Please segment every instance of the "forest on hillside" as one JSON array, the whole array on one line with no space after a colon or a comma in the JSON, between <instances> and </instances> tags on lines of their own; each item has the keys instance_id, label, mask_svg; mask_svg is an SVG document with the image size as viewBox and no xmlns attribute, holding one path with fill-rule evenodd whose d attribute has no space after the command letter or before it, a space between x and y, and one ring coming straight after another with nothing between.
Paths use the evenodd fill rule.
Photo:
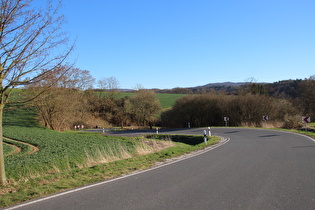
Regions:
<instances>
[{"instance_id":1,"label":"forest on hillside","mask_svg":"<svg viewBox=\"0 0 315 210\"><path fill-rule=\"evenodd\" d=\"M188 122L196 127L203 126L221 126L225 124L224 117L229 117L229 125L236 126L262 126L266 123L262 119L263 116L268 116L270 120L269 126L291 128L300 128L304 126L301 119L302 116L308 116L313 120L315 116L315 76L302 80L289 80L272 83L247 83L237 86L215 86L204 87L198 90L193 88L184 90L183 92L189 91L193 93L188 96L184 97L177 101L172 110L162 113L162 124L167 126L176 127L186 127ZM180 92L177 88L175 92Z\"/></svg>"},{"instance_id":2,"label":"forest on hillside","mask_svg":"<svg viewBox=\"0 0 315 210\"><path fill-rule=\"evenodd\" d=\"M195 94L219 92L224 93L230 95L238 95L243 92L249 89L253 89L251 91L257 92L258 90L257 88L258 86L263 93L274 97L286 99L291 98L295 98L299 96L304 81L312 78L312 77L304 79L288 80L284 80L276 82L270 83L260 83L252 82L232 83L229 82L225 83L211 83L206 85L195 87L184 88L178 87L171 89L151 89L157 93L163 93L186 94Z\"/></svg>"},{"instance_id":3,"label":"forest on hillside","mask_svg":"<svg viewBox=\"0 0 315 210\"><path fill-rule=\"evenodd\" d=\"M42 79L40 83L27 85L21 93L27 99L39 95L26 104L37 111L37 119L41 125L51 129L61 131L80 128L112 127L117 126L122 127L151 127L155 126L164 127L187 127L188 122L193 126L225 126L224 117L229 117L229 126L262 126L262 116L269 116L269 123L276 127L297 128L302 127L301 116L309 116L314 119L315 108L314 104L315 98L315 77L302 80L290 80L267 84L251 83L245 83L241 85L221 88L210 86L198 90L186 88L175 88L169 91L156 89L150 90L140 88L129 94L122 94L119 90L117 81L114 77L98 80L98 89L93 88L95 80L88 71L75 68L70 69L66 66L61 66ZM184 94L176 100L175 106L162 109L160 101L157 95L162 93ZM57 78L61 79L51 85Z\"/></svg>"}]
</instances>

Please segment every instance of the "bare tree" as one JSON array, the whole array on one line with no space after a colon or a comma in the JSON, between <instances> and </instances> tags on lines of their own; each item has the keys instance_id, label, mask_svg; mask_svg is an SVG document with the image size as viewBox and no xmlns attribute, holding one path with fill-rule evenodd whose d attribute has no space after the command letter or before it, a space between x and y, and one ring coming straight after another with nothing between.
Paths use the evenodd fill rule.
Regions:
<instances>
[{"instance_id":1,"label":"bare tree","mask_svg":"<svg viewBox=\"0 0 315 210\"><path fill-rule=\"evenodd\" d=\"M114 113L114 117L116 121L116 123L120 125L122 129L125 125L126 125L131 122L130 111L131 113L131 105L129 97L124 97L126 98L121 98L117 100L116 101L116 108Z\"/></svg>"},{"instance_id":2,"label":"bare tree","mask_svg":"<svg viewBox=\"0 0 315 210\"><path fill-rule=\"evenodd\" d=\"M314 75L309 78L304 80L303 80L300 86L300 95L298 99L297 99L301 107L301 109L303 113L303 115L311 116L311 118L314 118L315 116L315 75Z\"/></svg>"},{"instance_id":3,"label":"bare tree","mask_svg":"<svg viewBox=\"0 0 315 210\"><path fill-rule=\"evenodd\" d=\"M144 126L149 125L151 130L153 125L153 124L156 120L156 116L161 110L161 106L159 101L156 95L153 91L145 90L139 90L130 100L130 101L132 108L132 114L133 114L136 121Z\"/></svg>"},{"instance_id":4,"label":"bare tree","mask_svg":"<svg viewBox=\"0 0 315 210\"><path fill-rule=\"evenodd\" d=\"M3 153L2 126L2 117L4 106L10 102L10 95L14 89L20 86L38 82L44 78L57 66L64 62L73 48L73 46L67 46L68 40L68 36L60 29L65 19L58 13L60 6L60 2L55 7L52 0L48 1L46 8L35 9L32 0L1 0L0 5L0 184L5 186L6 182Z\"/></svg>"},{"instance_id":5,"label":"bare tree","mask_svg":"<svg viewBox=\"0 0 315 210\"><path fill-rule=\"evenodd\" d=\"M104 78L99 80L97 83L99 88L105 91L105 96L113 100L118 91L119 85L119 81L114 77L107 77L109 78ZM102 94L101 95L102 97Z\"/></svg>"},{"instance_id":6,"label":"bare tree","mask_svg":"<svg viewBox=\"0 0 315 210\"><path fill-rule=\"evenodd\" d=\"M30 95L36 95L46 89L46 91L32 101L32 105L37 109L39 118L44 126L54 130L63 131L72 128L73 124L80 122L83 123L90 114L89 111L90 107L86 97L84 95L80 90L84 90L92 86L94 79L87 70L82 70L78 68L73 68L66 66L59 66L44 79L38 83L29 85L27 90L25 92ZM47 85L52 87L47 90ZM57 80L57 81L52 86L52 83Z\"/></svg>"},{"instance_id":7,"label":"bare tree","mask_svg":"<svg viewBox=\"0 0 315 210\"><path fill-rule=\"evenodd\" d=\"M97 83L98 83L98 86L100 89L112 92L117 90L119 87L119 81L114 77L107 77L109 78L104 78L100 79Z\"/></svg>"},{"instance_id":8,"label":"bare tree","mask_svg":"<svg viewBox=\"0 0 315 210\"><path fill-rule=\"evenodd\" d=\"M144 90L145 88L140 84L136 84L134 88L133 89L137 91Z\"/></svg>"}]
</instances>

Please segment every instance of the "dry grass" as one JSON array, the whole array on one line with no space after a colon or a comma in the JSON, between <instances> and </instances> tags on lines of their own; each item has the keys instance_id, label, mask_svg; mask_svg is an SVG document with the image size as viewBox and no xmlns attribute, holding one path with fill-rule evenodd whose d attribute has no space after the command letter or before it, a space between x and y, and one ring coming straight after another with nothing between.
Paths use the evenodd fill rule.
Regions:
<instances>
[{"instance_id":1,"label":"dry grass","mask_svg":"<svg viewBox=\"0 0 315 210\"><path fill-rule=\"evenodd\" d=\"M241 127L259 127L260 125L256 123L250 122L242 122L241 125Z\"/></svg>"},{"instance_id":2,"label":"dry grass","mask_svg":"<svg viewBox=\"0 0 315 210\"><path fill-rule=\"evenodd\" d=\"M48 173L51 174L59 173L60 171L60 170L57 166L53 164L51 169L48 170Z\"/></svg>"},{"instance_id":3,"label":"dry grass","mask_svg":"<svg viewBox=\"0 0 315 210\"><path fill-rule=\"evenodd\" d=\"M90 167L100 164L102 164L133 157L134 155L132 154L125 148L122 145L118 144L116 148L98 148L93 151L94 152L85 151L86 157L86 159L83 164L77 164L78 169L79 168ZM136 155L143 155L152 153L165 149L169 147L174 146L174 143L170 140L159 141L150 139L142 139L137 145L136 143L135 149Z\"/></svg>"},{"instance_id":4,"label":"dry grass","mask_svg":"<svg viewBox=\"0 0 315 210\"><path fill-rule=\"evenodd\" d=\"M272 122L263 123L262 126L264 128L280 128L284 127L284 123L283 122L275 121L270 121Z\"/></svg>"},{"instance_id":5,"label":"dry grass","mask_svg":"<svg viewBox=\"0 0 315 210\"><path fill-rule=\"evenodd\" d=\"M132 157L132 154L125 149L122 145L118 144L117 148L98 148L94 150L96 151L91 152L85 151L86 156L86 160L84 164L77 164L79 168L87 167L91 167L100 164L102 164L119 160L126 159Z\"/></svg>"},{"instance_id":6,"label":"dry grass","mask_svg":"<svg viewBox=\"0 0 315 210\"><path fill-rule=\"evenodd\" d=\"M77 168L82 169L88 167L92 167L97 165L116 161L131 158L131 157L144 155L152 153L171 147L175 145L170 139L160 140L141 138L143 139L135 139L136 143L134 149L131 151L127 149L124 145L119 143L114 145L109 145L91 149L85 149L85 156L84 160L79 161L75 164ZM65 170L70 170L71 168L69 159L66 156L64 159L62 168L59 168L57 164L53 164L44 168L42 168L36 171L28 172L26 177L22 177L18 180L11 179L10 183L26 183L31 179L35 179L43 176L49 174L55 174ZM0 190L0 194L6 194L12 190L8 188L4 188Z\"/></svg>"},{"instance_id":7,"label":"dry grass","mask_svg":"<svg viewBox=\"0 0 315 210\"><path fill-rule=\"evenodd\" d=\"M284 127L284 122L274 121L268 121L266 122L267 123L263 122L259 124L257 123L253 123L243 122L241 125L241 127L251 127L256 128L254 127L270 128L280 128Z\"/></svg>"},{"instance_id":8,"label":"dry grass","mask_svg":"<svg viewBox=\"0 0 315 210\"><path fill-rule=\"evenodd\" d=\"M169 147L174 146L174 143L170 140L158 141L149 139L145 139L141 141L141 144L136 147L136 151L138 155L144 155L152 153L165 149Z\"/></svg>"}]
</instances>

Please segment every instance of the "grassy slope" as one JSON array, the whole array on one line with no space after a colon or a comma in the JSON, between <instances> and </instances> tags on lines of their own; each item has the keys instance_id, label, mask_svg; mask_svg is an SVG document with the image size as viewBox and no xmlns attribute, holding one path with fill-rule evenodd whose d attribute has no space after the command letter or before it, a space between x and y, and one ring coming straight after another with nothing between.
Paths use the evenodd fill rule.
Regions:
<instances>
[{"instance_id":1,"label":"grassy slope","mask_svg":"<svg viewBox=\"0 0 315 210\"><path fill-rule=\"evenodd\" d=\"M0 187L0 208L31 199L36 198L68 189L120 176L136 170L141 170L152 166L156 163L188 152L204 148L204 144L200 144L192 145L182 143L178 143L174 146L155 153L125 159L108 163L95 165L91 167L78 166L77 162L85 156L87 151L95 150L96 146L105 148L114 142L125 145L124 149L129 147L133 150L133 146L137 140L118 137L117 138L101 136L97 134L71 133L61 133L42 128L37 124L35 118L36 114L34 110L25 108L23 106L13 107L7 106L4 115L4 135L13 139L16 139L33 144L39 147L39 151L30 155L21 154L9 156L5 158L5 162L9 184L4 187ZM219 140L214 137L209 140L209 146ZM191 136L190 138L203 139L199 136ZM49 173L40 173L40 170L48 170ZM10 149L6 149L5 152L10 152ZM170 98L164 101L170 102ZM164 106L170 106L172 102ZM187 137L179 137L184 140ZM178 135L173 137L178 139Z\"/></svg>"},{"instance_id":2,"label":"grassy slope","mask_svg":"<svg viewBox=\"0 0 315 210\"><path fill-rule=\"evenodd\" d=\"M158 98L160 101L162 109L166 109L171 107L175 104L176 100L186 95L187 94L156 94ZM134 93L122 93L124 92L118 94L120 95L118 96L123 97L127 96L131 97Z\"/></svg>"},{"instance_id":3,"label":"grassy slope","mask_svg":"<svg viewBox=\"0 0 315 210\"><path fill-rule=\"evenodd\" d=\"M6 144L3 145L4 154L7 155L13 153L15 150L13 147L9 146Z\"/></svg>"},{"instance_id":4,"label":"grassy slope","mask_svg":"<svg viewBox=\"0 0 315 210\"><path fill-rule=\"evenodd\" d=\"M166 109L172 107L175 103L177 99L181 98L186 95L184 94L157 94L157 96L160 101L162 108L162 109Z\"/></svg>"}]
</instances>

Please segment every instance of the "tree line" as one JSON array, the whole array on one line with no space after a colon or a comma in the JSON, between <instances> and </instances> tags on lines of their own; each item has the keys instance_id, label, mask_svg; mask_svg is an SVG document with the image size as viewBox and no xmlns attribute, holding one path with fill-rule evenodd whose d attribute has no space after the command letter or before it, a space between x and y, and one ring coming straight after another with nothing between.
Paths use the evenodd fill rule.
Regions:
<instances>
[{"instance_id":1,"label":"tree line","mask_svg":"<svg viewBox=\"0 0 315 210\"><path fill-rule=\"evenodd\" d=\"M169 127L187 127L187 123L189 122L191 126L197 127L208 126L225 126L224 117L229 117L229 126L255 126L257 127L262 126L263 121L261 117L267 115L272 122L283 127L296 127L300 126L300 114L298 109L289 101L282 99L277 99L269 97L270 96L249 94L243 95L228 95L212 93L205 94L188 95L178 100L172 109L163 113L161 117L162 124Z\"/></svg>"},{"instance_id":2,"label":"tree line","mask_svg":"<svg viewBox=\"0 0 315 210\"><path fill-rule=\"evenodd\" d=\"M38 114L38 119L41 125L54 130L63 131L72 129L78 125L84 125L85 128L92 128L116 126L148 126L152 127L157 120L158 115L161 110L160 102L153 91L141 89L137 91L130 97L120 97L118 90L118 82L114 77L104 78L98 81L99 90L93 90L93 84L95 80L88 71L63 65L58 67L54 71L42 78L40 82L25 86L24 93L25 100L37 96L32 100L28 104L36 109Z\"/></svg>"},{"instance_id":3,"label":"tree line","mask_svg":"<svg viewBox=\"0 0 315 210\"><path fill-rule=\"evenodd\" d=\"M302 114L314 118L315 82L313 77L300 81L294 98L282 95L270 95L263 84L248 83L240 87L235 94L221 91L214 91L202 93L188 94L184 97L176 101L175 105L170 109L162 112L160 103L156 95L156 90L139 89L131 96L121 97L118 90L119 86L117 79L113 77L105 78L97 81L98 89L93 89L94 79L87 70L66 66L60 66L39 82L25 87L25 95L27 99L37 94L39 96L30 102L31 106L37 109L39 122L44 126L59 131L72 129L77 125L83 125L90 128L118 126L122 127L131 126L147 126L151 128L155 125L163 127L187 127L188 122L193 126L219 126L226 125L222 118L229 117L229 126L263 126L262 116L267 115L270 123L277 127L296 128L303 126L301 119Z\"/></svg>"},{"instance_id":4,"label":"tree line","mask_svg":"<svg viewBox=\"0 0 315 210\"><path fill-rule=\"evenodd\" d=\"M298 80L291 82L284 82L285 85L276 83L273 92L266 87L271 87L263 84L251 83L247 83L237 88L235 92L215 91L211 91L203 93L187 95L176 102L174 108L166 112L162 113L161 120L163 125L171 127L187 127L188 122L195 126L221 126L225 124L224 117L229 117L229 124L233 126L262 126L264 122L262 119L263 116L269 116L270 121L275 127L295 128L299 128L303 126L301 116L308 116L314 119L315 115L315 76L311 77L303 80ZM284 90L280 91L281 86Z\"/></svg>"}]
</instances>

